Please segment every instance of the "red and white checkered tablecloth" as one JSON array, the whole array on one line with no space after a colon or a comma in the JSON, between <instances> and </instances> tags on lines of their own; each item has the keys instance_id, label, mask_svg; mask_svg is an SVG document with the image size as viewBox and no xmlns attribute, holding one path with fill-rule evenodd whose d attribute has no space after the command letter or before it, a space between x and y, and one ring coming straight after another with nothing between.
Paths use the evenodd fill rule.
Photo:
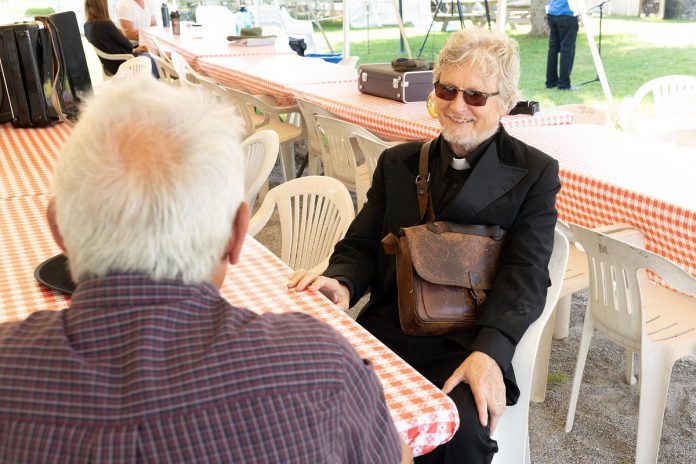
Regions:
<instances>
[{"instance_id":1,"label":"red and white checkered tablecloth","mask_svg":"<svg viewBox=\"0 0 696 464\"><path fill-rule=\"evenodd\" d=\"M357 72L354 68L327 62L318 58L307 58L294 55L256 55L258 56L201 58L197 61L199 70L215 80L227 86L240 89L249 93L269 95L277 100L281 104L292 104L294 99L293 92L290 87L295 85L306 84L322 84L339 82L357 84Z\"/></svg>"},{"instance_id":2,"label":"red and white checkered tablecloth","mask_svg":"<svg viewBox=\"0 0 696 464\"><path fill-rule=\"evenodd\" d=\"M173 35L171 28L164 28L160 26L154 26L146 28L140 30L140 42L146 44L150 38L155 38L164 50L172 50L183 56L193 67L198 68L197 59L204 57L228 57L258 55L297 55L288 45L277 42L273 45L263 46L253 46L249 47L231 44L225 37L234 33L232 26L229 31L203 26L193 27L185 22L181 24L181 35Z\"/></svg>"},{"instance_id":3,"label":"red and white checkered tablecloth","mask_svg":"<svg viewBox=\"0 0 696 464\"><path fill-rule=\"evenodd\" d=\"M285 284L291 272L287 266L253 238L247 237L239 264L230 267L221 294L233 304L260 312L293 310L305 312L329 324L349 340L361 356L372 361L383 386L388 406L400 435L412 449L414 455L420 455L449 440L458 426L459 420L456 408L450 399L320 294L316 293L288 291ZM60 251L53 241L45 217L45 209L49 198L45 195L16 197L0 200L0 252L3 256L0 267L0 323L25 318L32 312L43 310L58 310L68 306L68 300L62 294L46 289L35 281L33 273L37 265Z\"/></svg>"},{"instance_id":4,"label":"red and white checkered tablecloth","mask_svg":"<svg viewBox=\"0 0 696 464\"><path fill-rule=\"evenodd\" d=\"M346 83L339 83L291 85L290 90L294 96L308 100L328 110L342 118L366 128L371 131L392 139L403 140L430 140L440 135L440 126L437 119L428 114L425 102L404 103L364 94L357 89L357 82ZM501 121L506 128L566 124L572 123L574 117L570 112L552 109L540 111L533 116L524 115L504 116Z\"/></svg>"},{"instance_id":5,"label":"red and white checkered tablecloth","mask_svg":"<svg viewBox=\"0 0 696 464\"><path fill-rule=\"evenodd\" d=\"M696 150L594 125L574 124L562 126L511 128L510 133L521 140L542 150L559 161L562 188L556 200L560 218L588 227L627 222L643 232L648 249L675 262L696 277L696 184L694 174L696 170Z\"/></svg>"},{"instance_id":6,"label":"red and white checkered tablecloth","mask_svg":"<svg viewBox=\"0 0 696 464\"><path fill-rule=\"evenodd\" d=\"M30 128L24 129L14 128L10 123L0 124L0 198L7 198L12 196L41 194L49 191L57 154L71 132L66 124L58 124L45 128Z\"/></svg>"}]
</instances>

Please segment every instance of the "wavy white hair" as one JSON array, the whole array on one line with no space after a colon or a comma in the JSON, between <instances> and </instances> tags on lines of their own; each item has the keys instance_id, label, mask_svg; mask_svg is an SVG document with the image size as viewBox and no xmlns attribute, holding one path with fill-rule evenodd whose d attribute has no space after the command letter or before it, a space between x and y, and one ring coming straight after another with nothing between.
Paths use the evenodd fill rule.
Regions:
<instances>
[{"instance_id":1,"label":"wavy white hair","mask_svg":"<svg viewBox=\"0 0 696 464\"><path fill-rule=\"evenodd\" d=\"M496 77L499 83L499 107L505 114L514 107L520 96L518 87L520 75L520 62L517 42L500 31L488 31L476 28L469 28L452 33L440 52L435 62L433 73L433 82L438 82L443 67L449 65L458 65L468 62L478 66L486 76Z\"/></svg>"},{"instance_id":2,"label":"wavy white hair","mask_svg":"<svg viewBox=\"0 0 696 464\"><path fill-rule=\"evenodd\" d=\"M111 81L82 108L80 120L58 158L53 185L57 224L69 257L71 275L76 282L115 273L140 273L156 279L177 278L189 284L210 281L231 235L232 221L243 198L244 180L244 160L239 137L241 123L233 109L220 103L211 95L185 88L173 88L146 76Z\"/></svg>"}]
</instances>

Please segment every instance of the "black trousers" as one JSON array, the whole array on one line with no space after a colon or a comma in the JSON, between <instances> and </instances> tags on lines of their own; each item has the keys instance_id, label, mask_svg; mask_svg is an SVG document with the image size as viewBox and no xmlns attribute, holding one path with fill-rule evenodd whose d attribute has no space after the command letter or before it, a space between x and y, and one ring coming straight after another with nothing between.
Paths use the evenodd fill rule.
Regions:
<instances>
[{"instance_id":1,"label":"black trousers","mask_svg":"<svg viewBox=\"0 0 696 464\"><path fill-rule=\"evenodd\" d=\"M358 318L358 322L436 386L442 388L445 382L470 353L466 347L446 337L414 337L403 334L398 321L398 311L395 306L389 305L381 308L375 308ZM490 463L498 447L497 442L490 438L490 429L480 424L476 407L469 385L460 383L449 395L456 405L459 413L460 426L451 440L425 455L415 458L416 464L477 464ZM514 383L506 379L507 405L516 403L519 391Z\"/></svg>"},{"instance_id":2,"label":"black trousers","mask_svg":"<svg viewBox=\"0 0 696 464\"><path fill-rule=\"evenodd\" d=\"M547 15L550 30L549 41L549 46L547 60L546 83L547 88L557 87L560 89L568 89L571 85L570 77L573 67L578 27L578 18L574 16L560 15ZM560 68L558 57L560 53Z\"/></svg>"}]
</instances>

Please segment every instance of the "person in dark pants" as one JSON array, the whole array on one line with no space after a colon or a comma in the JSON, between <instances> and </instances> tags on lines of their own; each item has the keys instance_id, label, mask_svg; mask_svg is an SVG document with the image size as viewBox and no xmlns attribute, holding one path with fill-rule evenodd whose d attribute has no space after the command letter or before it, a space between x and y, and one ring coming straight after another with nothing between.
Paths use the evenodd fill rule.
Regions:
<instances>
[{"instance_id":1,"label":"person in dark pants","mask_svg":"<svg viewBox=\"0 0 696 464\"><path fill-rule=\"evenodd\" d=\"M541 314L550 282L547 267L552 249L556 220L555 197L560 188L557 160L509 135L499 121L518 102L520 69L517 42L503 34L469 28L452 34L439 54L433 70L434 102L442 134L431 143L428 160L430 188L435 219L462 224L497 225L508 232L495 280L484 305L479 310L475 327L440 336L407 335L402 329L399 314L395 257L386 254L381 245L382 237L418 223L420 218L416 186L422 142L407 142L387 149L379 158L365 204L335 249L322 276L298 269L287 284L290 289L320 291L343 310L351 307L369 290L371 298L356 321L448 395L458 408L460 426L451 440L415 460L417 464L490 464L499 444L491 437L507 405L515 405L520 394L511 362L516 346L530 324Z\"/></svg>"},{"instance_id":2,"label":"person in dark pants","mask_svg":"<svg viewBox=\"0 0 696 464\"><path fill-rule=\"evenodd\" d=\"M557 88L561 90L573 90L570 79L574 61L576 40L578 29L578 18L570 8L567 0L549 0L547 17L550 30L548 55L547 59L546 88ZM560 52L560 70L558 58Z\"/></svg>"}]
</instances>

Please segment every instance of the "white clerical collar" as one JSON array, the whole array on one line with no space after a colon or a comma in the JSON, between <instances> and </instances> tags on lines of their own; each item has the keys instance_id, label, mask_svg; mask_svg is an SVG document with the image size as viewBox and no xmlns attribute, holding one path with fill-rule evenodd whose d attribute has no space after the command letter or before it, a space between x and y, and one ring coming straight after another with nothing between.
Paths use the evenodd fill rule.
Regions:
<instances>
[{"instance_id":1,"label":"white clerical collar","mask_svg":"<svg viewBox=\"0 0 696 464\"><path fill-rule=\"evenodd\" d=\"M453 157L450 163L450 165L454 170L458 170L458 171L470 169L471 167L466 158L465 157L461 158Z\"/></svg>"}]
</instances>

